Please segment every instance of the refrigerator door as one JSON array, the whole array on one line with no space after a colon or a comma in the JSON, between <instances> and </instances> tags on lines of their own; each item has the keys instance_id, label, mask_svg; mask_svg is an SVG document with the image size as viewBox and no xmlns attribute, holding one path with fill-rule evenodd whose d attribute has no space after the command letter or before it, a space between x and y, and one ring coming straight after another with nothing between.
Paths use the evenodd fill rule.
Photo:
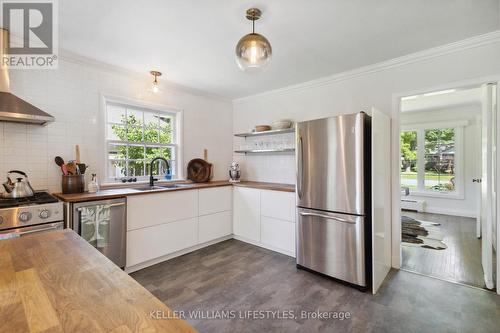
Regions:
<instances>
[{"instance_id":1,"label":"refrigerator door","mask_svg":"<svg viewBox=\"0 0 500 333\"><path fill-rule=\"evenodd\" d=\"M296 259L298 265L362 287L366 286L364 229L365 217L333 213L299 208L298 213L297 236L297 248Z\"/></svg>"},{"instance_id":2,"label":"refrigerator door","mask_svg":"<svg viewBox=\"0 0 500 333\"><path fill-rule=\"evenodd\" d=\"M297 128L297 203L299 207L361 215L365 214L364 198L365 194L364 182L365 120L366 114L359 113L298 123Z\"/></svg>"}]
</instances>

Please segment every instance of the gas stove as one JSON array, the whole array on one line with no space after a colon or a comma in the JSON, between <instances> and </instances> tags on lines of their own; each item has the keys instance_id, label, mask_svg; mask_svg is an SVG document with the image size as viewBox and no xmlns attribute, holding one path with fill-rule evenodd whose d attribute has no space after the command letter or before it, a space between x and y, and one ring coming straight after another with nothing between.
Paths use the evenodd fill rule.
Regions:
<instances>
[{"instance_id":1,"label":"gas stove","mask_svg":"<svg viewBox=\"0 0 500 333\"><path fill-rule=\"evenodd\" d=\"M63 203L53 196L46 192L35 192L34 196L23 198L0 198L0 234L13 233L18 236L29 233L55 229L62 229L64 225L63 208Z\"/></svg>"}]
</instances>

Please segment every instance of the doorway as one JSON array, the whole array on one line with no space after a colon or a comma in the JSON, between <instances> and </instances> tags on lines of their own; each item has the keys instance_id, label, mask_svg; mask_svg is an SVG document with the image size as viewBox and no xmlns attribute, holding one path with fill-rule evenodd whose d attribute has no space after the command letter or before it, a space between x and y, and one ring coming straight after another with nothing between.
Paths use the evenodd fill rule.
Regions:
<instances>
[{"instance_id":1,"label":"doorway","mask_svg":"<svg viewBox=\"0 0 500 333\"><path fill-rule=\"evenodd\" d=\"M494 267L496 247L496 147L496 84L487 84L460 88L433 91L402 97L400 101L400 140L399 173L401 188L401 210L400 214L401 236L401 268L416 273L484 289L494 289L495 272Z\"/></svg>"}]
</instances>

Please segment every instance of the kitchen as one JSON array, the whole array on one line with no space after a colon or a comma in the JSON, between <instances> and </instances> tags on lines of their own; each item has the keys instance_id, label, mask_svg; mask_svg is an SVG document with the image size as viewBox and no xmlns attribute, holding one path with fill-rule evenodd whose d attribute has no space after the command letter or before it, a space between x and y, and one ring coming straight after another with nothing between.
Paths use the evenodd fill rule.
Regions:
<instances>
[{"instance_id":1,"label":"kitchen","mask_svg":"<svg viewBox=\"0 0 500 333\"><path fill-rule=\"evenodd\" d=\"M283 54L292 50L276 33L282 30L277 16L285 7L263 7L260 20L249 22L246 17L247 6L233 4L221 10L228 22L207 21L207 27L222 33L232 26L222 43L215 34L195 50L209 50L206 60L183 52L183 43L196 32L192 26L175 20L175 16L201 20L204 15L175 4L160 5L149 21L144 12L155 5L138 6L130 3L120 8L102 4L101 23L112 22L105 38L95 38L97 26L90 33L82 28L92 14L85 4L60 4L58 69L8 70L10 93L56 118L45 126L15 122L0 121L0 175L16 169L25 173L33 190L49 192L61 201L39 203L31 218L41 215L40 205L56 205L49 223L61 222L68 230L33 234L0 242L3 253L8 247L12 258L2 262L2 271L21 272L31 264L13 260L20 255L34 266L55 258L61 262L30 280L43 286L40 308L54 314L49 331L64 323L64 315L78 319L77 311L91 311L79 323L59 329L74 332L90 326L95 332L125 325L132 331L141 329L121 319L106 326L102 319L90 320L98 312L88 308L88 301L75 301L82 309L65 312L56 297L67 297L45 286L47 276L61 275L61 287L71 289L64 274L82 274L82 289L97 284L107 294L142 300L144 325L166 331L171 319L150 319L148 310L165 310L163 303L174 311L202 310L288 310L352 312L350 320L284 319L198 319L187 316L178 325L188 331L188 324L200 331L231 331L352 330L399 330L403 316L414 327L429 330L435 325L472 331L464 319L481 319L484 332L494 325L497 296L398 271L394 246L384 249L382 256L394 269L375 296L314 273L296 268L297 213L296 208L296 130L274 135L257 135L255 126L289 120L295 123L364 111L373 116L372 106L394 119L392 95L499 74L498 17L489 16L490 27L484 22L472 32L461 30L460 38L431 41L417 49L408 49L371 62L379 65L365 70L347 71L367 64L353 62L354 67L306 74L307 60L292 80L284 78L289 59ZM71 232L76 209L101 199L109 206L110 222L121 221L118 265L114 264ZM121 137L108 135L112 126L120 126L122 117L127 118L129 109L146 120L148 112L171 119L169 140L144 143L142 163L135 163L133 167L113 167L129 150ZM234 63L234 49L239 39L250 31L253 22L257 31L268 38L273 47L273 56L264 72L248 74ZM56 156L88 166L84 176L85 193L62 194L62 170L54 161ZM129 48L119 33L121 18L138 16L151 28L131 33L142 47ZM2 315L19 317L17 331L36 331L36 324L23 323L24 296L21 292L10 301L2 302ZM170 177L162 161L154 167L157 189L138 190L149 185L148 148L165 149L170 164ZM159 47L156 55L153 51L155 40L144 31L154 31L157 24L185 38L165 37L180 54L168 58L168 48ZM195 183L189 180L188 163L197 158L212 164L212 181ZM472 294L480 311L454 323L452 314L463 313ZM436 46L444 45L442 50L430 50L428 54L384 64L379 62ZM456 304L427 302L433 292L452 294ZM241 182L228 181L232 161L239 165ZM55 242L60 251L72 253L66 260L61 254L48 255L42 249L54 250L49 243ZM384 187L374 187L374 197L393 202ZM104 288L112 284L112 278L131 289L129 293ZM296 3L289 9L311 11L327 23L325 14ZM88 193L93 174L97 174L98 192ZM24 247L40 249L39 264L33 252L25 253ZM410 287L429 290L418 296L407 291ZM180 60L183 56L199 73L198 77ZM473 66L457 66L479 58L483 61ZM456 14L465 20L469 11L458 8ZM241 153L248 150L277 150L264 153ZM97 308L104 313L112 306L110 302ZM444 44L463 39L463 47ZM8 175L15 184L23 174ZM289 21L288 29L298 29L300 24ZM399 184L390 184L393 193L399 191ZM481 5L475 15L486 15ZM115 110L119 121L109 120ZM415 297L419 300L408 303L403 300ZM321 27L302 25L313 31ZM160 69L162 76L148 73ZM416 306L420 301L429 311ZM214 68L207 68L206 62L214 63ZM0 331L13 331L7 325ZM183 81L180 68L187 74ZM480 38L468 37L489 33ZM416 317L407 315L418 310ZM436 23L435 29L446 29ZM160 93L151 92L157 86Z\"/></svg>"}]
</instances>

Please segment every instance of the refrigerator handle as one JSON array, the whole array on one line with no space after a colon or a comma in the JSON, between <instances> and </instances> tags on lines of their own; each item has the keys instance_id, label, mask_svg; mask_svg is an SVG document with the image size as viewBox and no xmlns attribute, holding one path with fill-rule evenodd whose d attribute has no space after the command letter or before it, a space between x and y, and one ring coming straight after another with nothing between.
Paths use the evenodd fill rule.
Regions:
<instances>
[{"instance_id":1,"label":"refrigerator handle","mask_svg":"<svg viewBox=\"0 0 500 333\"><path fill-rule=\"evenodd\" d=\"M340 222L352 224L356 224L356 222L354 221L349 220L337 217L324 214L313 213L307 212L300 212L299 214L302 216L307 216L318 217L322 218L331 219Z\"/></svg>"},{"instance_id":2,"label":"refrigerator handle","mask_svg":"<svg viewBox=\"0 0 500 333\"><path fill-rule=\"evenodd\" d=\"M297 194L300 199L302 196L302 188L303 168L303 141L301 136L299 136L298 149L298 157L297 162L298 160L297 175L298 175L297 180Z\"/></svg>"}]
</instances>

